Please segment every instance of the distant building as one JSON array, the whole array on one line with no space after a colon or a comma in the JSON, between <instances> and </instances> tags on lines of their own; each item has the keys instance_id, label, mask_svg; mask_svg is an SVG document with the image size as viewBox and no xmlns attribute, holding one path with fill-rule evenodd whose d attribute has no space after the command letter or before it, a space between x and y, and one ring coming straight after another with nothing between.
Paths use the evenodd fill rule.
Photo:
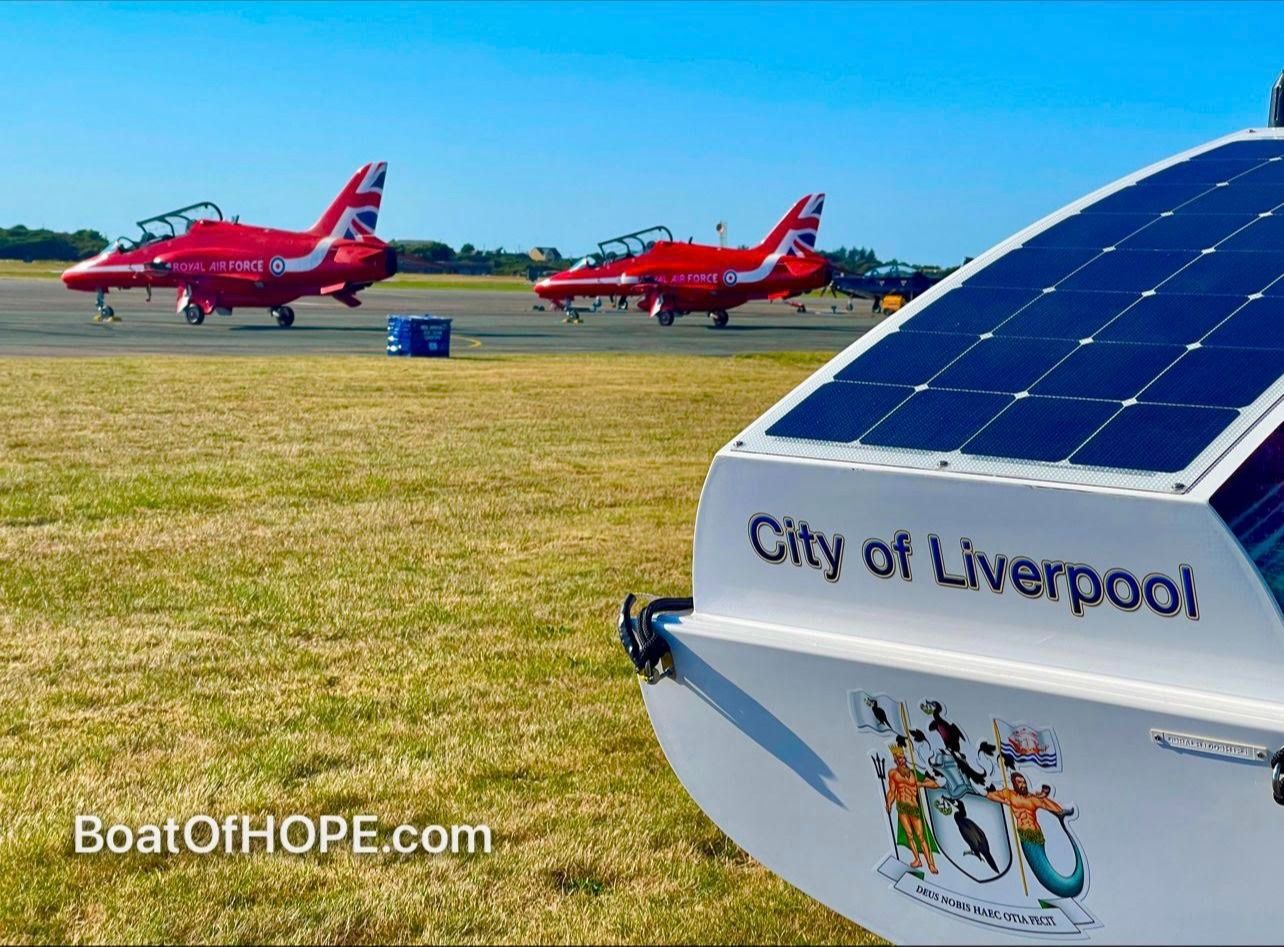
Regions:
<instances>
[{"instance_id":1,"label":"distant building","mask_svg":"<svg viewBox=\"0 0 1284 947\"><path fill-rule=\"evenodd\" d=\"M562 260L562 256L556 248L552 247L534 247L529 250L529 256L533 261L541 263L556 263Z\"/></svg>"},{"instance_id":2,"label":"distant building","mask_svg":"<svg viewBox=\"0 0 1284 947\"><path fill-rule=\"evenodd\" d=\"M406 273L457 274L470 275L487 275L493 273L495 266L488 260L457 259L438 262L425 260L409 254L398 253L398 271Z\"/></svg>"}]
</instances>

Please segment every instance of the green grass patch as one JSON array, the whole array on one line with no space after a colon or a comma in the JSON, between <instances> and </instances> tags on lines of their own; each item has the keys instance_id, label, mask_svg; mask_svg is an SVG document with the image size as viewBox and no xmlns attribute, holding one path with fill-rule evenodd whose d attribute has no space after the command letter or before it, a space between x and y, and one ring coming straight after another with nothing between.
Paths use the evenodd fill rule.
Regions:
<instances>
[{"instance_id":1,"label":"green grass patch","mask_svg":"<svg viewBox=\"0 0 1284 947\"><path fill-rule=\"evenodd\" d=\"M18 260L0 259L0 278L20 278L55 279L73 263L68 261L46 260L39 260L28 262Z\"/></svg>"},{"instance_id":2,"label":"green grass patch","mask_svg":"<svg viewBox=\"0 0 1284 947\"><path fill-rule=\"evenodd\" d=\"M533 283L522 278L484 275L480 276L470 276L455 274L434 274L400 273L390 279L374 284L374 288L397 289L477 290L511 292L533 292Z\"/></svg>"},{"instance_id":3,"label":"green grass patch","mask_svg":"<svg viewBox=\"0 0 1284 947\"><path fill-rule=\"evenodd\" d=\"M826 359L796 355L731 358L600 356L446 360L144 358L0 360L0 878L0 940L141 942L638 941L859 942L869 937L748 859L700 813L668 769L613 631L614 613L625 591L683 594L689 590L691 532L699 491L713 452ZM72 856L73 815L137 823L191 814L374 813L386 822L489 823L496 848L491 856Z\"/></svg>"}]
</instances>

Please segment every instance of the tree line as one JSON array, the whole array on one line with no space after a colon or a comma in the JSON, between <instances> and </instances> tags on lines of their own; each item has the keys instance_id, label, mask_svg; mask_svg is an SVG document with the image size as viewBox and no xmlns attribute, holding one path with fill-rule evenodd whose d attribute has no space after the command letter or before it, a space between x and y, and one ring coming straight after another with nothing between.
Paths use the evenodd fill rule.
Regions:
<instances>
[{"instance_id":1,"label":"tree line","mask_svg":"<svg viewBox=\"0 0 1284 947\"><path fill-rule=\"evenodd\" d=\"M52 260L72 262L92 256L102 251L107 245L108 239L96 230L84 229L69 233L42 229L30 229L20 224L10 228L0 228L0 258L29 261L36 260Z\"/></svg>"}]
</instances>

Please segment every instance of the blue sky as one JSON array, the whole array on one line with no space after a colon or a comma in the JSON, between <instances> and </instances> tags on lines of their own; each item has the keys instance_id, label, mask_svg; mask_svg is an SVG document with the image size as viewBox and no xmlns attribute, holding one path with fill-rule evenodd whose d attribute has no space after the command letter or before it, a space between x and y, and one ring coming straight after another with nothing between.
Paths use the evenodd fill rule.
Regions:
<instances>
[{"instance_id":1,"label":"blue sky","mask_svg":"<svg viewBox=\"0 0 1284 947\"><path fill-rule=\"evenodd\" d=\"M1268 89L1284 64L1278 37L1284 4L737 4L152 4L0 5L0 62L5 63L0 131L0 223L129 232L137 218L205 198L255 224L307 227L358 164L379 158L391 162L379 233L523 249L537 243L582 250L603 237L657 223L712 243L717 220L728 220L732 242L755 243L797 196L818 189L829 193L820 244L872 245L882 256L948 264L977 253L1044 214L1129 171L1224 133L1264 122Z\"/></svg>"}]
</instances>

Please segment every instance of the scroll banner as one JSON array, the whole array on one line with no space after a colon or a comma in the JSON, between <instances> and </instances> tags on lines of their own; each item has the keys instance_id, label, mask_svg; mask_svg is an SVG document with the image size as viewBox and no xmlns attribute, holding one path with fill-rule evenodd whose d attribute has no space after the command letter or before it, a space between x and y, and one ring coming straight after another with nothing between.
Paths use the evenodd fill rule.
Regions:
<instances>
[{"instance_id":1,"label":"scroll banner","mask_svg":"<svg viewBox=\"0 0 1284 947\"><path fill-rule=\"evenodd\" d=\"M1094 926L1097 922L1072 899L1047 899L1030 906L1018 906L995 903L942 888L927 881L897 858L888 857L877 871L894 882L895 890L919 902L965 920L982 923L1011 932L1040 935L1079 934L1083 927Z\"/></svg>"}]
</instances>

